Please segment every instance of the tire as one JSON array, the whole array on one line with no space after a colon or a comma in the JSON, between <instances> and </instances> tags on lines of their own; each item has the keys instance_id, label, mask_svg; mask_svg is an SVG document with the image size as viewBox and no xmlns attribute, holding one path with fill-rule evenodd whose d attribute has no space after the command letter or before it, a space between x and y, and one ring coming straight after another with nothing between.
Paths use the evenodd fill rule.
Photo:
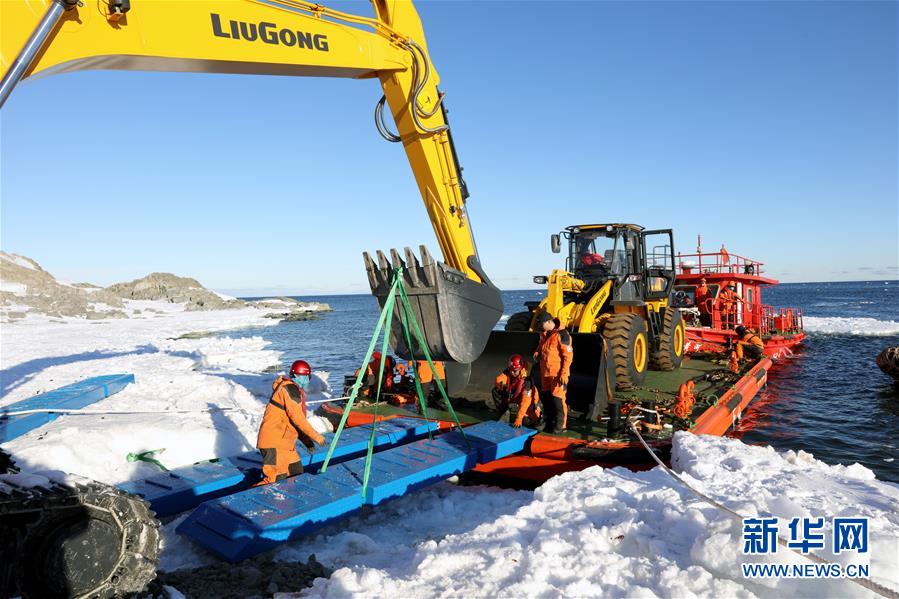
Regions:
<instances>
[{"instance_id":1,"label":"tire","mask_svg":"<svg viewBox=\"0 0 899 599\"><path fill-rule=\"evenodd\" d=\"M658 350L652 352L651 364L652 370L671 371L680 367L684 357L684 345L686 334L684 321L679 310L672 308L666 308L661 331Z\"/></svg>"},{"instance_id":2,"label":"tire","mask_svg":"<svg viewBox=\"0 0 899 599\"><path fill-rule=\"evenodd\" d=\"M506 323L504 330L508 332L527 332L530 330L530 326L533 316L532 311L525 311L512 314Z\"/></svg>"},{"instance_id":3,"label":"tire","mask_svg":"<svg viewBox=\"0 0 899 599\"><path fill-rule=\"evenodd\" d=\"M649 349L646 320L639 315L632 313L614 314L606 323L603 330L603 336L608 344L616 375L616 390L629 390L636 386L641 385L645 377L649 361Z\"/></svg>"},{"instance_id":4,"label":"tire","mask_svg":"<svg viewBox=\"0 0 899 599\"><path fill-rule=\"evenodd\" d=\"M20 507L6 505L12 509L35 509L29 522L17 528L21 532L16 571L18 591L27 599L78 596L109 598L125 596L141 592L154 577L159 555L161 537L158 523L144 501L112 487L93 482L71 486L56 485L50 494L35 497L37 504Z\"/></svg>"}]
</instances>

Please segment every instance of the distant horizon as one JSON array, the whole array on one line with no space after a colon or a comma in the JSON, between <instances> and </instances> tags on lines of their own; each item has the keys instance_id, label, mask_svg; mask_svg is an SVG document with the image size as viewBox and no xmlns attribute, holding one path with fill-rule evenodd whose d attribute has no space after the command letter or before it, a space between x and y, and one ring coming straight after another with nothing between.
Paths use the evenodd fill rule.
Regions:
<instances>
[{"instance_id":1,"label":"distant horizon","mask_svg":"<svg viewBox=\"0 0 899 599\"><path fill-rule=\"evenodd\" d=\"M361 290L349 290L344 292L326 291L298 291L273 288L225 288L208 285L203 281L203 277L188 273L170 272L157 269L138 276L127 276L120 280L114 280L108 283L98 283L93 280L73 280L57 276L53 270L46 268L42 261L29 255L0 247L0 251L26 258L34 262L52 276L58 282L66 284L88 284L103 288L118 284L130 282L144 278L154 273L171 274L178 277L195 279L205 288L223 294L241 299L255 299L277 297L337 297L371 295L371 291ZM899 282L899 271L894 278L884 277L868 279L803 281L779 281L778 285L835 284L890 282ZM534 285L529 287L499 287L502 292L519 291L538 291L546 287Z\"/></svg>"},{"instance_id":2,"label":"distant horizon","mask_svg":"<svg viewBox=\"0 0 899 599\"><path fill-rule=\"evenodd\" d=\"M214 290L240 299L251 300L269 298L273 296L296 298L325 297L371 296L371 292L337 293L305 293L291 294L287 293L248 295L237 295L221 290ZM781 282L777 285L800 285L823 284L842 284L865 283L890 283L894 282L899 283L899 277L892 279L872 279L848 281L812 281L790 282ZM501 292L513 292L520 291L524 292L545 290L545 287L535 287L529 288L516 288L500 289Z\"/></svg>"}]
</instances>

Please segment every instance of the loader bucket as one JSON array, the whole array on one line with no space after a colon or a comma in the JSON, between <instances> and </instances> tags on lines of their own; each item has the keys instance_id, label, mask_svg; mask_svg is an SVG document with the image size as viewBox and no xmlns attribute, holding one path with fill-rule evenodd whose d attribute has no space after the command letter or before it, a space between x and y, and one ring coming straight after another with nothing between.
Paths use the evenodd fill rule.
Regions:
<instances>
[{"instance_id":1,"label":"loader bucket","mask_svg":"<svg viewBox=\"0 0 899 599\"><path fill-rule=\"evenodd\" d=\"M432 360L470 363L480 355L486 344L490 332L502 314L503 308L499 290L483 275L476 261L470 259L470 264L486 283L476 283L461 272L433 259L424 246L420 246L421 261L409 248L405 248L405 261L396 250L391 250L391 262L378 250L376 263L367 252L363 254L370 286L383 310L393 281L394 268L402 268L405 288ZM412 330L412 348L408 348L399 310L395 310L390 332L390 345L398 355L405 359L424 359L424 354Z\"/></svg>"},{"instance_id":2,"label":"loader bucket","mask_svg":"<svg viewBox=\"0 0 899 599\"><path fill-rule=\"evenodd\" d=\"M567 397L569 408L581 412L588 412L593 421L603 414L610 398L609 390L615 390L614 368L607 369L603 353L604 340L601 334L577 334L572 334L573 359ZM493 331L481 356L470 365L470 374L468 384L458 389L460 377L447 366L448 391L452 397L461 397L471 401L483 401L490 397L495 378L508 364L509 358L514 354L523 355L533 366L533 356L539 337L538 333ZM452 365L456 368L469 365ZM537 368L531 368L534 375ZM539 379L534 383L539 386Z\"/></svg>"}]
</instances>

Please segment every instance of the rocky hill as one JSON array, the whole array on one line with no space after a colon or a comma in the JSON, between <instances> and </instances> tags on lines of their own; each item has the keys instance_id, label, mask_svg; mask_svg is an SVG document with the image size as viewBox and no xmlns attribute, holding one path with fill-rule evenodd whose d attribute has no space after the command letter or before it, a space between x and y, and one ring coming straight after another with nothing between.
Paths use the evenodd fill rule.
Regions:
<instances>
[{"instance_id":1,"label":"rocky hill","mask_svg":"<svg viewBox=\"0 0 899 599\"><path fill-rule=\"evenodd\" d=\"M181 277L168 273L152 273L144 277L130 282L111 285L107 291L123 299L144 300L162 300L174 303L184 303L186 310L213 310L245 307L246 303L240 300L219 294L204 287L195 279L186 277Z\"/></svg>"},{"instance_id":2,"label":"rocky hill","mask_svg":"<svg viewBox=\"0 0 899 599\"><path fill-rule=\"evenodd\" d=\"M123 303L120 297L102 288L85 283L73 284L60 283L35 261L20 255L0 251L0 302L12 318L28 309L53 316L81 316L89 318L121 318L127 315L121 310Z\"/></svg>"},{"instance_id":3,"label":"rocky hill","mask_svg":"<svg viewBox=\"0 0 899 599\"><path fill-rule=\"evenodd\" d=\"M15 320L31 312L60 317L82 317L90 319L123 318L140 311L139 307L129 307L129 303L138 300L151 300L183 305L183 310L218 310L254 307L271 312L272 317L293 320L307 318L311 313L330 310L327 304L301 302L290 298L277 298L247 302L209 290L195 279L167 273L152 273L142 278L104 288L88 283L69 284L58 281L34 260L17 254L0 251L0 311L4 321Z\"/></svg>"}]
</instances>

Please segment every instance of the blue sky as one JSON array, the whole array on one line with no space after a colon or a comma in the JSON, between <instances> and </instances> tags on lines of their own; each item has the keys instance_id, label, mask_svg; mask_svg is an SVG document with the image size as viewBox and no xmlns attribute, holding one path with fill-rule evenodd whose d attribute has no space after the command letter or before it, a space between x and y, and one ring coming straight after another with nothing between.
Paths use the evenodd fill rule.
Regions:
<instances>
[{"instance_id":1,"label":"blue sky","mask_svg":"<svg viewBox=\"0 0 899 599\"><path fill-rule=\"evenodd\" d=\"M468 202L483 263L500 288L531 287L530 278L562 264L549 250L549 234L579 222L633 221L653 228L673 227L680 251L693 251L698 233L707 249L720 247L767 262L770 274L788 282L896 278L899 259L897 177L897 4L893 2L424 2L418 4L434 61L441 75L458 149L472 195ZM367 292L360 252L424 243L440 254L401 147L382 141L373 128L372 109L380 94L376 82L331 79L84 71L24 82L13 94L0 117L1 248L32 257L63 280L109 284L162 270L195 277L209 287L242 294ZM342 2L338 8L369 15L368 3Z\"/></svg>"}]
</instances>

